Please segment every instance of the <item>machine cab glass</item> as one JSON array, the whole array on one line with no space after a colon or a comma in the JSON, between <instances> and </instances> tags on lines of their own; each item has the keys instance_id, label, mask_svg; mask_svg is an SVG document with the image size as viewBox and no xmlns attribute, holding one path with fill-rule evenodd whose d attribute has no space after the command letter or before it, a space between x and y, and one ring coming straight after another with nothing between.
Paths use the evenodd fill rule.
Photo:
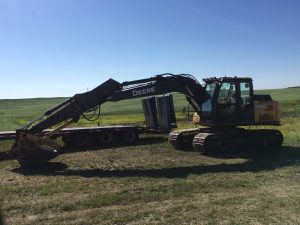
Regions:
<instances>
[{"instance_id":1,"label":"machine cab glass","mask_svg":"<svg viewBox=\"0 0 300 225\"><path fill-rule=\"evenodd\" d=\"M212 105L212 101L214 94L215 89L217 85L216 83L210 83L212 84L207 84L205 88L206 91L208 95L208 99L202 104L202 115L205 116L210 116L212 113L213 106Z\"/></svg>"},{"instance_id":2,"label":"machine cab glass","mask_svg":"<svg viewBox=\"0 0 300 225\"><path fill-rule=\"evenodd\" d=\"M234 123L242 125L243 124L253 120L253 97L252 84L251 80L246 79L242 80L236 79L229 80L224 79L220 84L216 99L216 117L218 122L226 124L227 123Z\"/></svg>"},{"instance_id":3,"label":"machine cab glass","mask_svg":"<svg viewBox=\"0 0 300 225\"><path fill-rule=\"evenodd\" d=\"M236 83L234 82L222 82L219 90L219 94L217 100L217 117L220 122L227 122L231 121L236 120L237 108L237 92Z\"/></svg>"}]
</instances>

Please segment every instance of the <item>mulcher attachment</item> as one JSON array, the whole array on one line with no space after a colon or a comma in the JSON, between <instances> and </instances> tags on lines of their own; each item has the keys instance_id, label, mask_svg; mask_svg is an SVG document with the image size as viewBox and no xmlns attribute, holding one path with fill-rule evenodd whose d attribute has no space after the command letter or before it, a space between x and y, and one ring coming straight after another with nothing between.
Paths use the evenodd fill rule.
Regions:
<instances>
[{"instance_id":1,"label":"mulcher attachment","mask_svg":"<svg viewBox=\"0 0 300 225\"><path fill-rule=\"evenodd\" d=\"M29 134L21 133L13 146L11 151L16 157L21 167L33 167L45 164L50 160L58 156L58 152L61 146L54 141L48 138L44 137L39 137Z\"/></svg>"}]
</instances>

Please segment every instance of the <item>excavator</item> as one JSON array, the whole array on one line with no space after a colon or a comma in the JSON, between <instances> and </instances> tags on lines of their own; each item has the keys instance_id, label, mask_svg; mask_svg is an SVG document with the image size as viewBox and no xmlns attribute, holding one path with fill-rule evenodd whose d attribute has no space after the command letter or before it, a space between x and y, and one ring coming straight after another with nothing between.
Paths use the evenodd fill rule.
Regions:
<instances>
[{"instance_id":1,"label":"excavator","mask_svg":"<svg viewBox=\"0 0 300 225\"><path fill-rule=\"evenodd\" d=\"M202 127L193 129L175 130L169 134L169 141L177 150L191 147L200 152L208 152L227 151L231 148L245 146L257 147L262 146L274 149L279 149L283 141L283 135L279 130L271 129L247 129L243 127L267 125L280 126L278 102L272 100L271 95L254 95L252 78L246 77L215 77L203 79L204 84L200 84L195 77L189 74L174 74L168 73L153 76L149 78L119 83L111 78L92 90L84 93L77 94L58 105L48 110L24 126L16 130L16 139L11 151L15 154L21 167L26 167L43 164L58 156L61 147L55 140L55 134L72 123L76 123L84 113L99 108L104 103L108 101L112 102L141 97L152 96L178 92L183 94L196 113L195 120ZM58 127L50 131L46 130L54 126Z\"/></svg>"}]
</instances>

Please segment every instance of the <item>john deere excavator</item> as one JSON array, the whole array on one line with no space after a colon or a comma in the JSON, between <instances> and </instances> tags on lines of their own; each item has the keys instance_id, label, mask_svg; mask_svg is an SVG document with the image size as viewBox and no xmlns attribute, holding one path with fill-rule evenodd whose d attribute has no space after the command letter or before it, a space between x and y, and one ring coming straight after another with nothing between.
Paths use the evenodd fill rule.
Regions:
<instances>
[{"instance_id":1,"label":"john deere excavator","mask_svg":"<svg viewBox=\"0 0 300 225\"><path fill-rule=\"evenodd\" d=\"M17 130L17 135L12 150L17 156L18 161L21 166L30 166L43 164L56 157L59 153L60 145L53 140L56 132L64 128L70 124L78 121L81 115L86 112L96 108L100 108L101 104L110 101L117 101L141 97L177 92L184 94L187 100L194 109L197 114L197 122L202 126L201 128L177 131L170 133L169 138L170 143L176 148L185 148L193 146L195 150L207 152L222 151L237 146L266 146L276 149L280 147L283 141L283 137L280 131L267 129L249 129L239 128L243 126L270 125L280 125L278 113L278 103L272 99L269 95L255 95L253 91L252 78L228 77L203 79L205 85L201 85L192 75L186 74L173 74L167 73L144 79L120 83L112 79L108 80L92 90L81 94L77 94L46 112L32 121ZM49 132L46 129L59 124L59 127Z\"/></svg>"}]
</instances>

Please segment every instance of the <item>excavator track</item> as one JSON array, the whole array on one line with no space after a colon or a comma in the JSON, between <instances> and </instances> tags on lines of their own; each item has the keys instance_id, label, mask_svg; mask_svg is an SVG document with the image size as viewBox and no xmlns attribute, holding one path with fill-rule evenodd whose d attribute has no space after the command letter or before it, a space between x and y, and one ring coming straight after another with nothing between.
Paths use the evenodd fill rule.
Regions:
<instances>
[{"instance_id":1,"label":"excavator track","mask_svg":"<svg viewBox=\"0 0 300 225\"><path fill-rule=\"evenodd\" d=\"M194 129L177 130L175 131L170 133L168 139L170 143L175 149L188 150L192 149L193 147L192 145L194 136L198 134L200 131L199 127Z\"/></svg>"},{"instance_id":2,"label":"excavator track","mask_svg":"<svg viewBox=\"0 0 300 225\"><path fill-rule=\"evenodd\" d=\"M214 134L210 132L203 132L199 133L194 137L192 145L193 145L194 150L198 151L199 152L204 152L207 147L208 146L205 146L207 140L211 139L212 137L213 139Z\"/></svg>"},{"instance_id":3,"label":"excavator track","mask_svg":"<svg viewBox=\"0 0 300 225\"><path fill-rule=\"evenodd\" d=\"M193 142L193 147L196 151L204 153L213 154L225 154L233 151L233 150L242 146L244 147L248 144L245 143L249 140L249 136L247 130L239 128L235 128L229 127L230 128L209 129L203 130L194 137Z\"/></svg>"},{"instance_id":4,"label":"excavator track","mask_svg":"<svg viewBox=\"0 0 300 225\"><path fill-rule=\"evenodd\" d=\"M253 145L260 149L267 149L272 151L276 151L279 150L283 142L283 137L282 133L278 130L268 129L262 129L260 130L249 130L249 136L251 137L252 145L253 147Z\"/></svg>"},{"instance_id":5,"label":"excavator track","mask_svg":"<svg viewBox=\"0 0 300 225\"><path fill-rule=\"evenodd\" d=\"M199 128L201 129L185 130L172 132L169 137L170 143L177 149L185 149L188 147L192 148L196 151L207 154L222 154L231 153L236 151L253 150L258 150L278 151L282 144L283 140L283 136L281 132L277 130L265 129L260 130L256 130L239 128L216 129L204 128Z\"/></svg>"}]
</instances>

